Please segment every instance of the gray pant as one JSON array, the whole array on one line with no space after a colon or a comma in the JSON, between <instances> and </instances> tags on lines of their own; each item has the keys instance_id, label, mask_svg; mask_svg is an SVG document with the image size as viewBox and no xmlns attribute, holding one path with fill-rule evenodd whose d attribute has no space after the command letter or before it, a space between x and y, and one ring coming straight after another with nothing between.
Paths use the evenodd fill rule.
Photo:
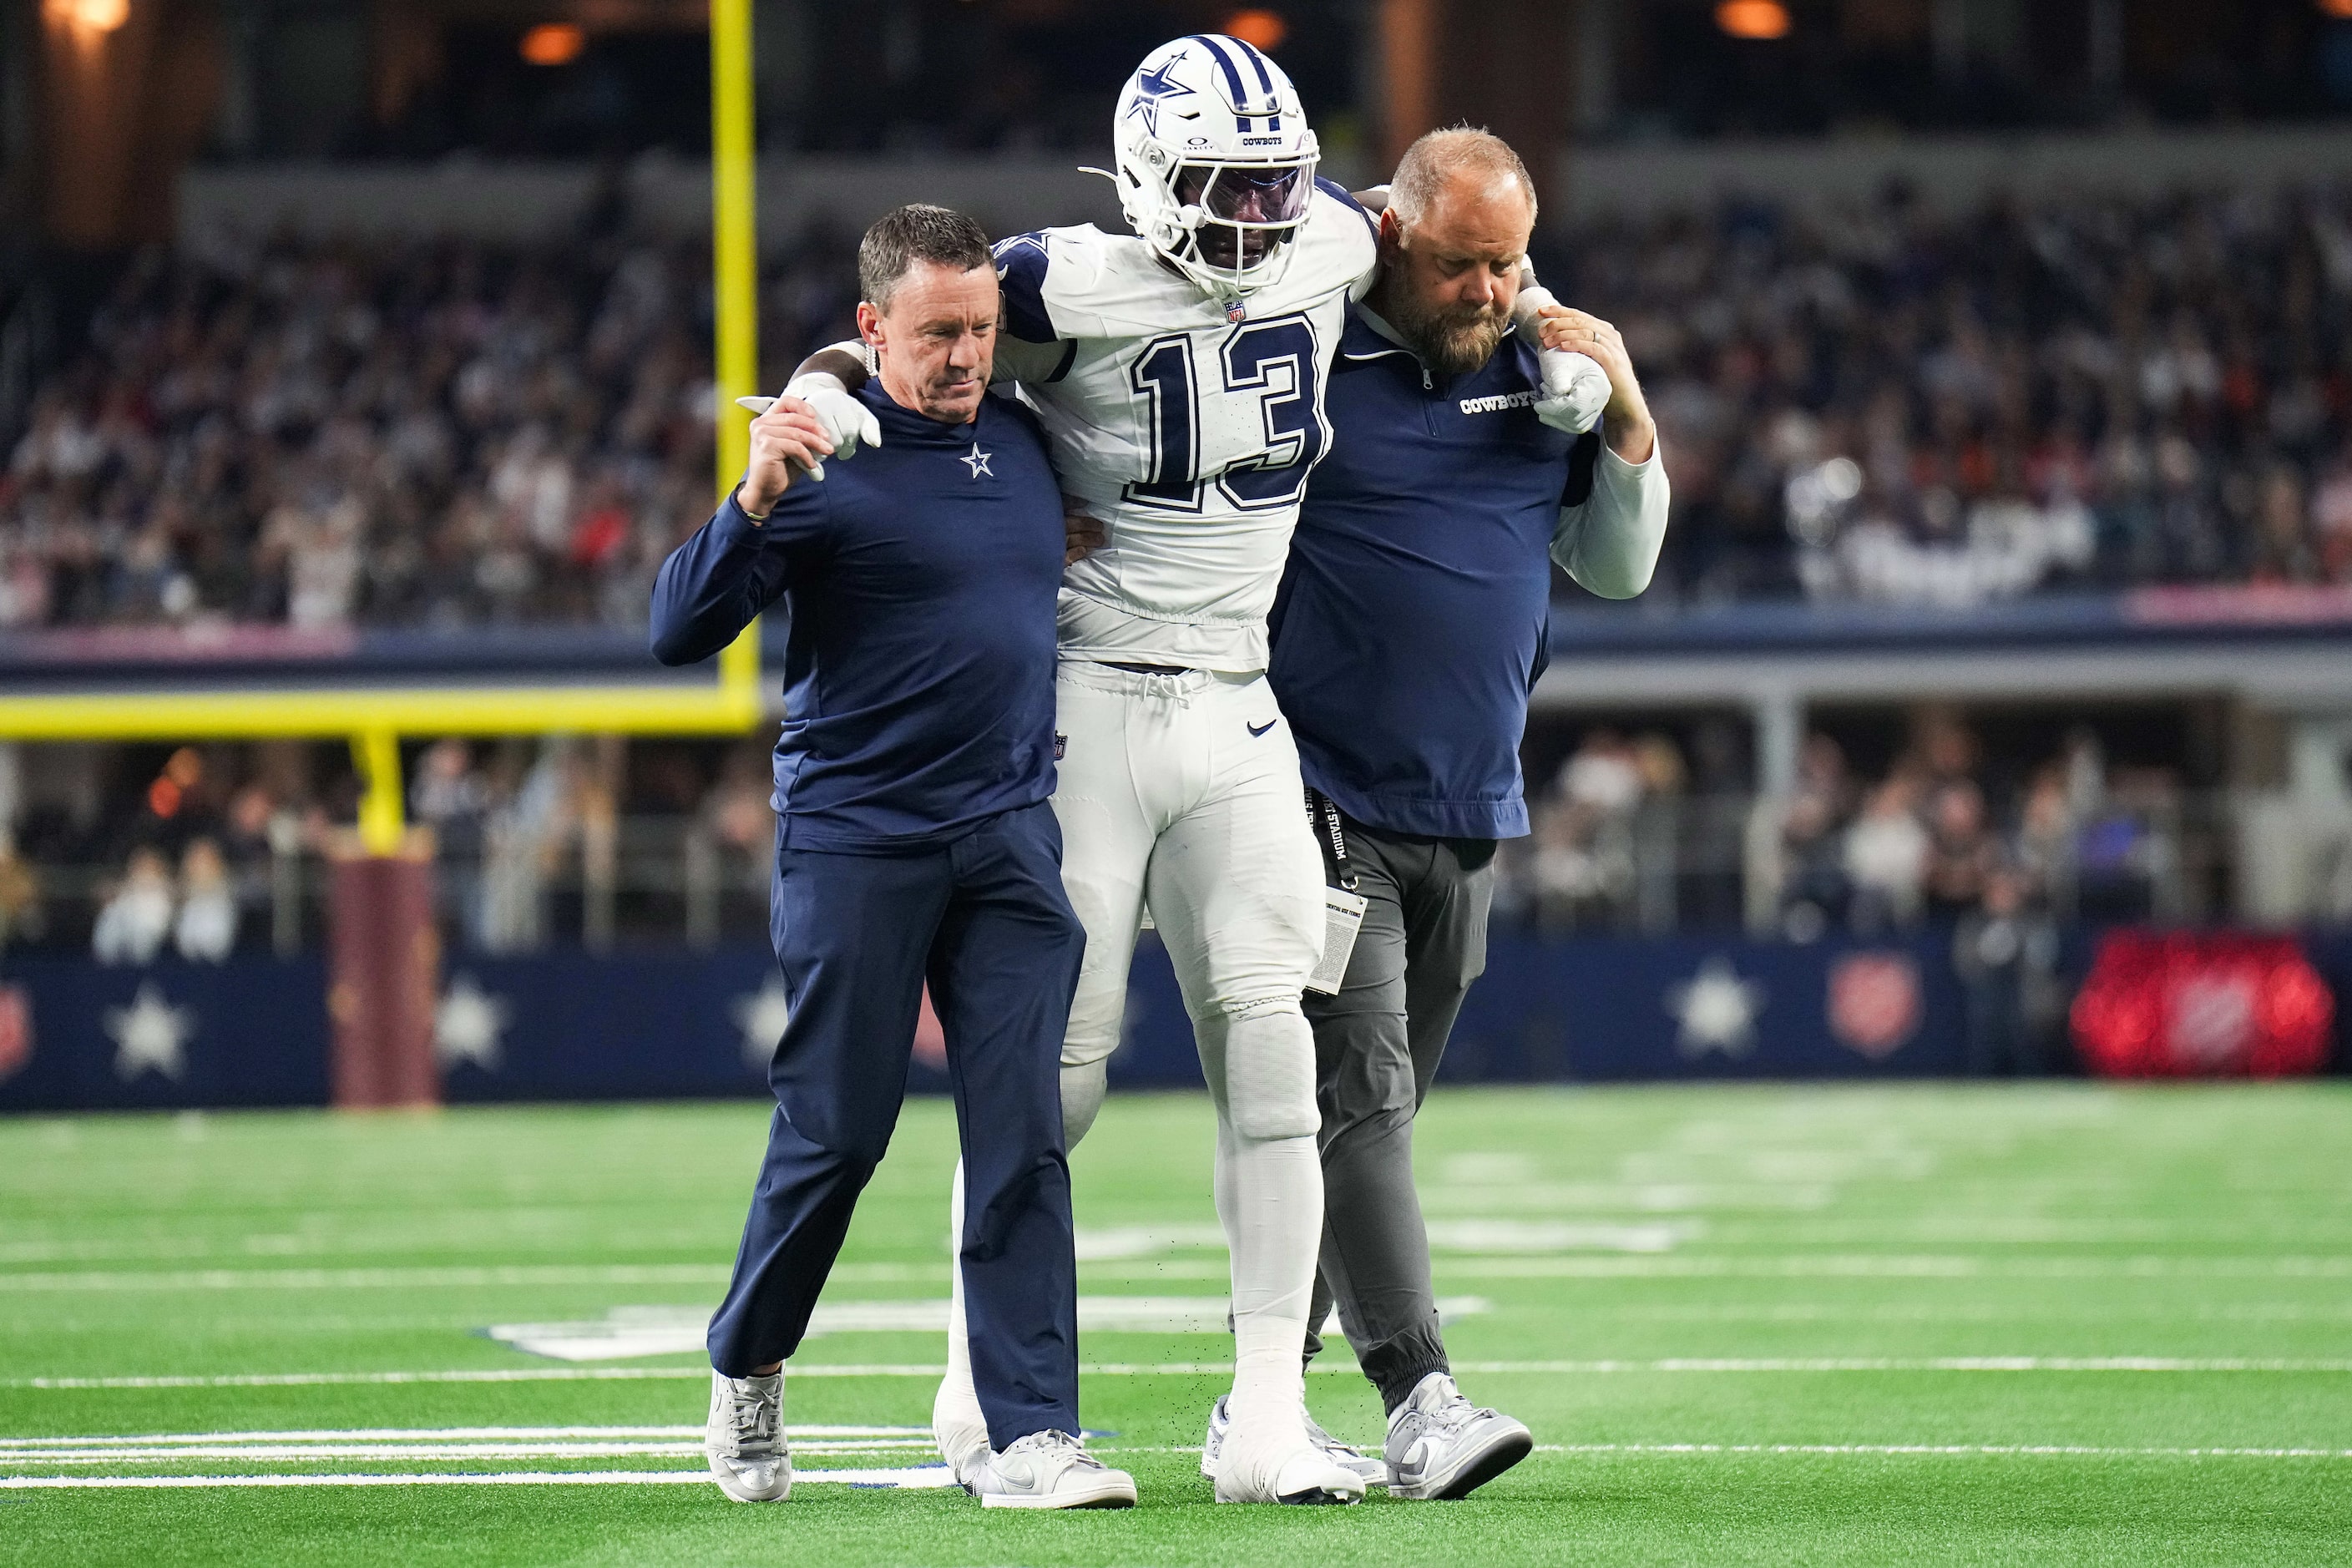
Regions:
<instances>
[{"instance_id":1,"label":"gray pant","mask_svg":"<svg viewBox=\"0 0 2352 1568\"><path fill-rule=\"evenodd\" d=\"M1487 922L1494 882L1495 840L1423 837L1368 827L1346 820L1347 848L1369 907L1339 993L1328 998L1309 992L1303 1006L1316 1036L1321 1155L1325 1176L1325 1224L1306 1352L1309 1359L1322 1348L1318 1333L1336 1299L1343 1330L1389 1411L1397 1408L1428 1373L1447 1370L1432 1279L1428 1244L1412 1172L1412 1122L1431 1083L1468 988L1486 967Z\"/></svg>"}]
</instances>

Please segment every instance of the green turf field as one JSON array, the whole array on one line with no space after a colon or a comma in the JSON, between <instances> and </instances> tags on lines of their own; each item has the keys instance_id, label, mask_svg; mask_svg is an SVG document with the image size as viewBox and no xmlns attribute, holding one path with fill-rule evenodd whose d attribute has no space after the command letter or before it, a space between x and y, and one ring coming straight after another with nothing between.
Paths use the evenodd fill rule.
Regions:
<instances>
[{"instance_id":1,"label":"green turf field","mask_svg":"<svg viewBox=\"0 0 2352 1568\"><path fill-rule=\"evenodd\" d=\"M766 1119L760 1105L490 1110L358 1118L299 1114L0 1121L0 1562L31 1563L1412 1564L1418 1563L2314 1563L2352 1561L2352 1094L2326 1086L2188 1089L1524 1089L1442 1092L1421 1120L1420 1166L1465 1389L1528 1420L1543 1448L1468 1502L1297 1510L1213 1506L1193 1452L1224 1354L1204 1101L1181 1096L1116 1099L1075 1162L1087 1312L1086 1420L1143 1488L1131 1513L985 1514L956 1490L843 1484L826 1471L920 1482L932 1378L942 1348L919 1303L943 1300L951 1120L942 1103L912 1104L827 1295L832 1331L803 1347L786 1399L802 1474L790 1502L743 1508L694 1481L706 1383L688 1345L723 1279ZM1377 1441L1378 1405L1342 1352L1308 1386L1316 1414L1340 1434ZM492 1481L579 1472L604 1483ZM422 1480L316 1485L333 1475Z\"/></svg>"}]
</instances>

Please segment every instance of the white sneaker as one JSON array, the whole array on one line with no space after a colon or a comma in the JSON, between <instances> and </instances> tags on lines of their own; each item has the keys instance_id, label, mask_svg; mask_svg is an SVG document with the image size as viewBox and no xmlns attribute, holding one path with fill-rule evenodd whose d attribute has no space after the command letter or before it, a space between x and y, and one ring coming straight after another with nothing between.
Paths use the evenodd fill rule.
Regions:
<instances>
[{"instance_id":1,"label":"white sneaker","mask_svg":"<svg viewBox=\"0 0 2352 1568\"><path fill-rule=\"evenodd\" d=\"M783 1373L734 1379L714 1371L705 1444L708 1465L722 1491L734 1501L745 1502L782 1501L789 1492L793 1472L781 1419Z\"/></svg>"},{"instance_id":2,"label":"white sneaker","mask_svg":"<svg viewBox=\"0 0 2352 1568\"><path fill-rule=\"evenodd\" d=\"M1108 1468L1085 1451L1079 1439L1056 1429L1018 1438L1001 1453L991 1454L968 1489L985 1507L1042 1510L1132 1508L1138 1500L1134 1481L1127 1472Z\"/></svg>"},{"instance_id":3,"label":"white sneaker","mask_svg":"<svg viewBox=\"0 0 2352 1568\"><path fill-rule=\"evenodd\" d=\"M1390 1469L1389 1490L1392 1497L1412 1500L1459 1499L1509 1468L1533 1450L1532 1436L1524 1425L1490 1408L1473 1406L1446 1373L1431 1373L1417 1384L1409 1399L1391 1415L1384 1455Z\"/></svg>"},{"instance_id":4,"label":"white sneaker","mask_svg":"<svg viewBox=\"0 0 2352 1568\"><path fill-rule=\"evenodd\" d=\"M1358 1475L1367 1487L1387 1485L1388 1467L1385 1458L1368 1455L1331 1436L1308 1414L1301 1413L1308 1441L1335 1464ZM1213 1405L1202 1451L1201 1474L1213 1480L1216 1478L1218 1461L1231 1423L1226 1396L1220 1395Z\"/></svg>"},{"instance_id":5,"label":"white sneaker","mask_svg":"<svg viewBox=\"0 0 2352 1568\"><path fill-rule=\"evenodd\" d=\"M1308 1437L1303 1403L1276 1409L1261 1416L1228 1414L1227 1426L1219 1442L1213 1479L1215 1500L1220 1502L1276 1502L1297 1505L1354 1504L1364 1497L1365 1481L1358 1473L1336 1462Z\"/></svg>"}]
</instances>

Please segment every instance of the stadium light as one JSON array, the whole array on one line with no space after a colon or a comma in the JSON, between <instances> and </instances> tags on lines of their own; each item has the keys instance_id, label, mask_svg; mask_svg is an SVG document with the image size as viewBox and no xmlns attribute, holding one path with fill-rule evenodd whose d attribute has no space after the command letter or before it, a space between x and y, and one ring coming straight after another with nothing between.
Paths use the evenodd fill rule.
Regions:
<instances>
[{"instance_id":1,"label":"stadium light","mask_svg":"<svg viewBox=\"0 0 2352 1568\"><path fill-rule=\"evenodd\" d=\"M1790 27L1790 15L1782 0L1724 0L1716 9L1717 24L1721 31L1733 37L1752 40L1775 40L1786 37Z\"/></svg>"},{"instance_id":2,"label":"stadium light","mask_svg":"<svg viewBox=\"0 0 2352 1568\"><path fill-rule=\"evenodd\" d=\"M128 21L130 10L129 0L45 0L43 10L45 19L52 26L68 29L86 39L120 29Z\"/></svg>"},{"instance_id":3,"label":"stadium light","mask_svg":"<svg viewBox=\"0 0 2352 1568\"><path fill-rule=\"evenodd\" d=\"M1242 40L1263 51L1271 52L1279 47L1287 37L1287 22L1278 12L1262 8L1244 8L1230 14L1221 25L1221 31L1227 36Z\"/></svg>"},{"instance_id":4,"label":"stadium light","mask_svg":"<svg viewBox=\"0 0 2352 1568\"><path fill-rule=\"evenodd\" d=\"M534 66L559 67L572 63L583 54L586 47L586 35L580 26L568 23L549 23L532 26L524 33L519 45L521 58Z\"/></svg>"},{"instance_id":5,"label":"stadium light","mask_svg":"<svg viewBox=\"0 0 2352 1568\"><path fill-rule=\"evenodd\" d=\"M2352 0L2317 0L2318 7L2325 16L2339 20L2352 20Z\"/></svg>"}]
</instances>

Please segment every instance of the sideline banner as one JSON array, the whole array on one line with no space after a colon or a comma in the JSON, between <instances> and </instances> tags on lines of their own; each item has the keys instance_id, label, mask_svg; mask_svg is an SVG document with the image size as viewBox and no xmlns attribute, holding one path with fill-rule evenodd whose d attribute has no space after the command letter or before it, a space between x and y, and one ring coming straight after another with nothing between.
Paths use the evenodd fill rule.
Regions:
<instances>
[{"instance_id":1,"label":"sideline banner","mask_svg":"<svg viewBox=\"0 0 2352 1568\"><path fill-rule=\"evenodd\" d=\"M1959 1075L1968 1064L1969 1018L1983 1004L1954 969L1948 938L1925 933L1877 943L1834 940L1806 946L1708 937L1547 939L1497 934L1486 974L1472 988L1441 1074L1441 1082L1895 1079ZM704 952L662 949L598 955L566 949L501 959L457 954L446 962L433 1018L434 1052L449 1102L758 1096L790 1007L773 961L764 945L737 942ZM327 980L320 960L240 956L218 966L165 961L142 968L108 968L74 957L0 958L0 1110L324 1105L329 1100ZM1164 952L1148 932L1132 968L1126 1040L1109 1064L1120 1088L1192 1087L1202 1082L1190 1026ZM2352 932L2304 938L2307 970L2334 998L2352 994ZM936 1039L927 1033L915 1044L908 1085L915 1093L944 1090ZM2330 1061L2345 1062L2346 1007L2335 1005ZM2219 1016L2220 1003L2204 995L2193 1016ZM2095 940L2074 946L2087 966Z\"/></svg>"}]
</instances>

